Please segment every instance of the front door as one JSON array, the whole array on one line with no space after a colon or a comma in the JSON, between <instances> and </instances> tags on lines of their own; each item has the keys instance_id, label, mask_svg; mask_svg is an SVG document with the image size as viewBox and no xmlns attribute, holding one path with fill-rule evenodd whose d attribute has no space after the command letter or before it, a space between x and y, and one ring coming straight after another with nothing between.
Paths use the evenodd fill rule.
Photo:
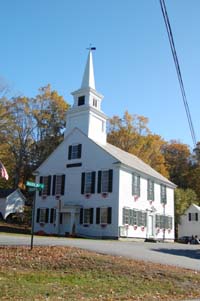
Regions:
<instances>
[{"instance_id":1,"label":"front door","mask_svg":"<svg viewBox=\"0 0 200 301\"><path fill-rule=\"evenodd\" d=\"M148 218L147 230L147 234L148 238L154 237L154 217L153 215L149 215Z\"/></svg>"},{"instance_id":2,"label":"front door","mask_svg":"<svg viewBox=\"0 0 200 301\"><path fill-rule=\"evenodd\" d=\"M65 236L72 234L70 233L71 231L71 214L70 212L66 212L64 213L60 213L60 219L59 223L60 221L59 234L62 235L67 235Z\"/></svg>"}]
</instances>

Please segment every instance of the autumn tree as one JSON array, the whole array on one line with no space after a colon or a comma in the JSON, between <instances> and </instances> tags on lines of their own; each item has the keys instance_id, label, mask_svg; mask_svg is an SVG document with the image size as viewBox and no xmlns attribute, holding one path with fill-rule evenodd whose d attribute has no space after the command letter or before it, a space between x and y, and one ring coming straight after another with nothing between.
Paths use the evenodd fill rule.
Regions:
<instances>
[{"instance_id":1,"label":"autumn tree","mask_svg":"<svg viewBox=\"0 0 200 301\"><path fill-rule=\"evenodd\" d=\"M52 86L48 85L39 89L39 93L34 100L33 116L36 122L35 138L35 142L33 146L33 155L32 160L35 161L35 165L37 166L43 162L49 155L60 143L63 139L63 133L65 128L66 120L66 111L70 108L69 104L65 101L63 97L59 95L56 91L51 91L51 87Z\"/></svg>"},{"instance_id":2,"label":"autumn tree","mask_svg":"<svg viewBox=\"0 0 200 301\"><path fill-rule=\"evenodd\" d=\"M109 120L108 135L108 142L124 150L137 156L152 167L165 176L168 176L168 172L165 164L165 160L163 155L161 151L162 147L166 142L158 135L152 134L148 127L148 118L142 116L129 114L127 110L124 114L123 119L118 116L114 116Z\"/></svg>"},{"instance_id":3,"label":"autumn tree","mask_svg":"<svg viewBox=\"0 0 200 301\"><path fill-rule=\"evenodd\" d=\"M175 140L172 140L162 146L162 153L163 153L169 174L170 180L181 188L188 188L187 179L190 165L190 161L191 155L188 145L184 144L181 143Z\"/></svg>"}]
</instances>

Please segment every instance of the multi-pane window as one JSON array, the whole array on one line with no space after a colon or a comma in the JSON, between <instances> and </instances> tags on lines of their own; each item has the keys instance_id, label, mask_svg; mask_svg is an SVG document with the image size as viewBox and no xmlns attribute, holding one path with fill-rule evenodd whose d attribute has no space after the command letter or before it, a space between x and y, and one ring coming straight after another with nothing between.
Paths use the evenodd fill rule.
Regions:
<instances>
[{"instance_id":1,"label":"multi-pane window","mask_svg":"<svg viewBox=\"0 0 200 301\"><path fill-rule=\"evenodd\" d=\"M198 213L188 213L188 220L191 221L198 221Z\"/></svg>"},{"instance_id":2,"label":"multi-pane window","mask_svg":"<svg viewBox=\"0 0 200 301\"><path fill-rule=\"evenodd\" d=\"M154 182L149 179L148 178L147 187L147 199L153 201L154 201Z\"/></svg>"},{"instance_id":3,"label":"multi-pane window","mask_svg":"<svg viewBox=\"0 0 200 301\"><path fill-rule=\"evenodd\" d=\"M64 174L62 175L54 175L53 178L53 184L52 195L64 195L65 189L65 176Z\"/></svg>"},{"instance_id":4,"label":"multi-pane window","mask_svg":"<svg viewBox=\"0 0 200 301\"><path fill-rule=\"evenodd\" d=\"M80 211L80 224L93 224L93 213L94 209L92 208L84 208L86 209L81 208Z\"/></svg>"},{"instance_id":5,"label":"multi-pane window","mask_svg":"<svg viewBox=\"0 0 200 301\"><path fill-rule=\"evenodd\" d=\"M166 204L167 202L167 201L166 186L161 184L160 187L160 195L161 203Z\"/></svg>"},{"instance_id":6,"label":"multi-pane window","mask_svg":"<svg viewBox=\"0 0 200 301\"><path fill-rule=\"evenodd\" d=\"M166 229L172 229L172 222L173 220L171 216L160 215L156 215L156 226L157 228Z\"/></svg>"},{"instance_id":7,"label":"multi-pane window","mask_svg":"<svg viewBox=\"0 0 200 301\"><path fill-rule=\"evenodd\" d=\"M44 184L44 187L40 193L41 196L41 194L44 195L50 195L51 183L51 176L42 176L44 177L40 177L40 183Z\"/></svg>"},{"instance_id":8,"label":"multi-pane window","mask_svg":"<svg viewBox=\"0 0 200 301\"><path fill-rule=\"evenodd\" d=\"M147 213L144 211L135 210L133 209L123 208L123 224L134 225L142 226L146 226L147 224Z\"/></svg>"},{"instance_id":9,"label":"multi-pane window","mask_svg":"<svg viewBox=\"0 0 200 301\"><path fill-rule=\"evenodd\" d=\"M89 172L85 173L85 193L91 193L92 189L92 172Z\"/></svg>"},{"instance_id":10,"label":"multi-pane window","mask_svg":"<svg viewBox=\"0 0 200 301\"><path fill-rule=\"evenodd\" d=\"M140 176L134 173L132 175L132 195L135 195L140 196Z\"/></svg>"},{"instance_id":11,"label":"multi-pane window","mask_svg":"<svg viewBox=\"0 0 200 301\"><path fill-rule=\"evenodd\" d=\"M129 209L125 208L123 208L123 224L129 224Z\"/></svg>"},{"instance_id":12,"label":"multi-pane window","mask_svg":"<svg viewBox=\"0 0 200 301\"><path fill-rule=\"evenodd\" d=\"M78 159L81 158L81 154L82 146L81 144L74 144L69 146L68 155L68 159L70 160L74 159Z\"/></svg>"},{"instance_id":13,"label":"multi-pane window","mask_svg":"<svg viewBox=\"0 0 200 301\"><path fill-rule=\"evenodd\" d=\"M86 194L95 193L95 182L96 172L84 172L86 173L82 173L81 186L81 192L82 194Z\"/></svg>"},{"instance_id":14,"label":"multi-pane window","mask_svg":"<svg viewBox=\"0 0 200 301\"><path fill-rule=\"evenodd\" d=\"M111 224L112 222L112 208L110 207L102 207L100 208L96 208L96 224Z\"/></svg>"},{"instance_id":15,"label":"multi-pane window","mask_svg":"<svg viewBox=\"0 0 200 301\"><path fill-rule=\"evenodd\" d=\"M98 171L98 193L105 193L112 192L113 182L113 170L101 170L103 171Z\"/></svg>"},{"instance_id":16,"label":"multi-pane window","mask_svg":"<svg viewBox=\"0 0 200 301\"><path fill-rule=\"evenodd\" d=\"M37 223L48 223L49 215L49 209L47 208L38 208L37 211L37 215L36 219Z\"/></svg>"}]
</instances>

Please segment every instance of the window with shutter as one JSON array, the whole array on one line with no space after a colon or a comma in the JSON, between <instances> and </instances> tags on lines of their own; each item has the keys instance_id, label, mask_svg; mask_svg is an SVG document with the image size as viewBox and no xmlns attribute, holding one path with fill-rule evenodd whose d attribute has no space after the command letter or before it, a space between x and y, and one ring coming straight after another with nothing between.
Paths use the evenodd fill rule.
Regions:
<instances>
[{"instance_id":1,"label":"window with shutter","mask_svg":"<svg viewBox=\"0 0 200 301\"><path fill-rule=\"evenodd\" d=\"M113 182L113 170L101 170L103 171L98 171L98 193L105 193L112 192Z\"/></svg>"},{"instance_id":2,"label":"window with shutter","mask_svg":"<svg viewBox=\"0 0 200 301\"><path fill-rule=\"evenodd\" d=\"M161 184L160 187L160 195L161 203L166 204L167 202L167 201L166 186Z\"/></svg>"},{"instance_id":3,"label":"window with shutter","mask_svg":"<svg viewBox=\"0 0 200 301\"><path fill-rule=\"evenodd\" d=\"M50 213L50 223L55 223L56 221L56 209L55 208L51 208Z\"/></svg>"},{"instance_id":4,"label":"window with shutter","mask_svg":"<svg viewBox=\"0 0 200 301\"><path fill-rule=\"evenodd\" d=\"M140 176L134 173L132 175L132 195L140 196Z\"/></svg>"},{"instance_id":5,"label":"window with shutter","mask_svg":"<svg viewBox=\"0 0 200 301\"><path fill-rule=\"evenodd\" d=\"M149 179L148 178L147 187L147 199L153 201L154 201L154 182Z\"/></svg>"},{"instance_id":6,"label":"window with shutter","mask_svg":"<svg viewBox=\"0 0 200 301\"><path fill-rule=\"evenodd\" d=\"M49 209L47 208L38 208L37 212L39 215L37 217L37 221L40 223L48 223L48 221Z\"/></svg>"},{"instance_id":7,"label":"window with shutter","mask_svg":"<svg viewBox=\"0 0 200 301\"><path fill-rule=\"evenodd\" d=\"M68 151L68 160L78 159L81 158L82 145L80 144L72 144L74 145L70 145Z\"/></svg>"},{"instance_id":8,"label":"window with shutter","mask_svg":"<svg viewBox=\"0 0 200 301\"><path fill-rule=\"evenodd\" d=\"M96 213L96 223L99 224L99 223L102 224L111 224L112 222L112 208L110 207L100 207L102 208L97 208Z\"/></svg>"},{"instance_id":9,"label":"window with shutter","mask_svg":"<svg viewBox=\"0 0 200 301\"><path fill-rule=\"evenodd\" d=\"M95 181L96 173L94 172L87 172L83 174L85 175L83 176L82 174L82 191L84 191L83 193L87 194L94 193L95 193Z\"/></svg>"}]
</instances>

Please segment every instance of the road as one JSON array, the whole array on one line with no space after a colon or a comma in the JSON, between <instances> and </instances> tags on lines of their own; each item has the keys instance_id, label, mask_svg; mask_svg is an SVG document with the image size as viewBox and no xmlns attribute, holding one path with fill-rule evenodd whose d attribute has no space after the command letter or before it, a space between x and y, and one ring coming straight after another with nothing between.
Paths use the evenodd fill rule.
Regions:
<instances>
[{"instance_id":1,"label":"road","mask_svg":"<svg viewBox=\"0 0 200 301\"><path fill-rule=\"evenodd\" d=\"M200 245L189 245L173 243L156 243L128 241L97 240L90 239L68 238L47 237L41 236L34 236L34 245L41 246L67 246L80 248L104 254L108 254L118 256L122 256L127 258L147 261L169 265L178 266L184 268L200 271ZM8 234L0 233L0 245L30 245L31 238L30 235Z\"/></svg>"}]
</instances>

